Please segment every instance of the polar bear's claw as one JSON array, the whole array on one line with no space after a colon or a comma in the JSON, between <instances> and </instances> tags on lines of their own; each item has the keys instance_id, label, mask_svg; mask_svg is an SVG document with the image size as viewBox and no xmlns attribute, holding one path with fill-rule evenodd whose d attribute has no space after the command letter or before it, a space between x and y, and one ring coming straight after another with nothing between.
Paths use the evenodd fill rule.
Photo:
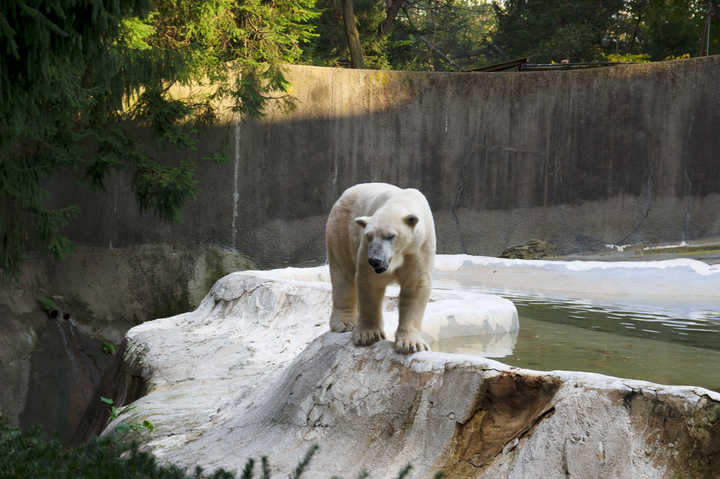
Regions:
<instances>
[{"instance_id":1,"label":"polar bear's claw","mask_svg":"<svg viewBox=\"0 0 720 479\"><path fill-rule=\"evenodd\" d=\"M424 341L420 340L396 340L394 347L396 351L400 353L407 354L424 351L430 351L429 347Z\"/></svg>"},{"instance_id":2,"label":"polar bear's claw","mask_svg":"<svg viewBox=\"0 0 720 479\"><path fill-rule=\"evenodd\" d=\"M383 331L379 330L369 330L361 331L356 328L353 332L352 340L354 345L361 346L367 346L371 345L380 340L385 339L385 335Z\"/></svg>"},{"instance_id":3,"label":"polar bear's claw","mask_svg":"<svg viewBox=\"0 0 720 479\"><path fill-rule=\"evenodd\" d=\"M340 333L353 331L355 327L357 315L357 310L333 310L330 321L330 328L332 332Z\"/></svg>"},{"instance_id":4,"label":"polar bear's claw","mask_svg":"<svg viewBox=\"0 0 720 479\"><path fill-rule=\"evenodd\" d=\"M338 333L349 332L354 330L355 323L350 321L343 321L331 322L331 331Z\"/></svg>"}]
</instances>

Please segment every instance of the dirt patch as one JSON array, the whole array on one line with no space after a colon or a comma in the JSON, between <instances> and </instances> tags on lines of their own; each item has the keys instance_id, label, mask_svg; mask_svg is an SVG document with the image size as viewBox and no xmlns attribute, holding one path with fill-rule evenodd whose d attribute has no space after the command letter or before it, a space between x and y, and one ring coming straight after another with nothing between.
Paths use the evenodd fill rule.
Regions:
<instances>
[{"instance_id":1,"label":"dirt patch","mask_svg":"<svg viewBox=\"0 0 720 479\"><path fill-rule=\"evenodd\" d=\"M562 384L558 378L523 375L510 372L504 372L498 376L484 380L479 389L472 412L466 420L457 424L445 470L449 477L458 477L485 465L508 445L512 449L512 440L521 438L529 433L543 420L551 416L555 412L550 403Z\"/></svg>"}]
</instances>

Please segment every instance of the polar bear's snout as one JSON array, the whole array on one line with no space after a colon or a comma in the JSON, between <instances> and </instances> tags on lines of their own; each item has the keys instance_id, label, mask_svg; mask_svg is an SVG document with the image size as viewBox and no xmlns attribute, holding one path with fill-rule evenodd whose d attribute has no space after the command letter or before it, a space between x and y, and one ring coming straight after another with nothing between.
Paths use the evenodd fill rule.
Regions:
<instances>
[{"instance_id":1,"label":"polar bear's snout","mask_svg":"<svg viewBox=\"0 0 720 479\"><path fill-rule=\"evenodd\" d=\"M386 240L378 240L377 238L370 242L368 249L368 264L374 269L377 274L382 274L388 270L390 261L393 255L392 248L390 242Z\"/></svg>"},{"instance_id":2,"label":"polar bear's snout","mask_svg":"<svg viewBox=\"0 0 720 479\"><path fill-rule=\"evenodd\" d=\"M369 261L370 266L374 269L377 274L381 274L388 270L389 264L389 262L385 264L380 260L376 258L370 258Z\"/></svg>"},{"instance_id":3,"label":"polar bear's snout","mask_svg":"<svg viewBox=\"0 0 720 479\"><path fill-rule=\"evenodd\" d=\"M380 259L374 258L369 258L369 263L374 269L378 269L382 267L382 262Z\"/></svg>"}]
</instances>

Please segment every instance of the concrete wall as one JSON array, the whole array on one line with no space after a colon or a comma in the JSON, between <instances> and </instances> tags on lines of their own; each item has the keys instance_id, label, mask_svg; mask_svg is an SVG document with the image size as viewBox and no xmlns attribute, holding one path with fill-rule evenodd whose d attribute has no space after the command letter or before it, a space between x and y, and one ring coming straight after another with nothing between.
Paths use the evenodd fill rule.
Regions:
<instances>
[{"instance_id":1,"label":"concrete wall","mask_svg":"<svg viewBox=\"0 0 720 479\"><path fill-rule=\"evenodd\" d=\"M237 245L252 257L266 257L285 248L279 244L285 237L274 221L297 227L306 242L320 234L322 219L344 188L363 181L384 181L418 188L427 195L437 220L438 252L498 255L506 246L537 238L557 244L561 255L598 249L605 244L676 241L720 234L717 212L720 189L720 137L713 133L720 121L720 57L570 72L452 74L381 72L293 68L292 79L302 104L293 117L273 116L264 121L244 123L241 138L241 201L255 206L242 223L249 231ZM263 194L266 188L275 188L275 195ZM284 251L288 257L301 249ZM311 243L320 255L323 247ZM265 224L251 223L258 216Z\"/></svg>"},{"instance_id":2,"label":"concrete wall","mask_svg":"<svg viewBox=\"0 0 720 479\"><path fill-rule=\"evenodd\" d=\"M427 195L436 217L439 252L498 255L505 247L535 238L557 243L560 255L601 249L607 244L672 242L720 235L720 221L716 212L720 203L720 57L703 58L578 71L505 73L441 73L361 71L296 66L288 69L299 108L289 116L275 110L261 121L250 119L218 129L204 147L210 152L226 131L230 136L235 161L224 165L202 165L197 168L202 190L198 201L188 207L183 226L172 228L160 225L152 218L139 218L125 177L118 177L109 185L110 195L81 193L64 198L61 204L81 203L84 216L68 232L78 242L95 246L167 243L187 246L210 243L237 249L262 267L324 262L324 221L332 205L344 189L359 182L382 181L419 189Z\"/></svg>"}]
</instances>

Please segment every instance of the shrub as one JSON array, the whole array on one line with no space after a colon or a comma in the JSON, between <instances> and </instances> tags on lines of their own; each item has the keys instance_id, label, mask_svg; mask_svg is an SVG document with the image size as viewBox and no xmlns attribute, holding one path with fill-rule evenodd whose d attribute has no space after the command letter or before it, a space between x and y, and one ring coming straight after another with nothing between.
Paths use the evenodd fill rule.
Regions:
<instances>
[{"instance_id":1,"label":"shrub","mask_svg":"<svg viewBox=\"0 0 720 479\"><path fill-rule=\"evenodd\" d=\"M66 449L57 435L49 441L45 440L43 431L38 425L26 433L8 425L9 419L0 416L0 477L11 479L37 478L50 479L230 479L236 479L236 474L219 468L210 475L205 475L201 467L196 467L192 475L174 465L159 465L152 454L140 451L136 442L130 444L124 443L111 436L98 437L87 443L76 448ZM318 448L314 444L290 476L291 479L300 479ZM253 479L255 475L255 461L249 458L239 479ZM264 456L261 460L260 479L271 479L268 459ZM400 471L398 479L406 478L412 466L408 465ZM441 471L434 477L438 479L444 476ZM369 474L362 472L359 478L366 478Z\"/></svg>"}]
</instances>

